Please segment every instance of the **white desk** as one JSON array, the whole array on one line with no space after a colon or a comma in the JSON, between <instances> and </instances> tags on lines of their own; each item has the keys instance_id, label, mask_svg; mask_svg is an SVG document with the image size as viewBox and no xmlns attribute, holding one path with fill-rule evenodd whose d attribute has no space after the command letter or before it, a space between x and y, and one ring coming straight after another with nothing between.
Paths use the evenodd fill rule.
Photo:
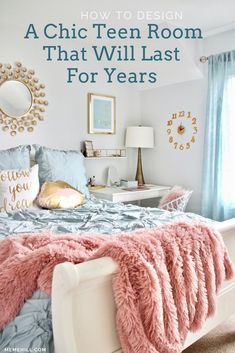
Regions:
<instances>
[{"instance_id":1,"label":"white desk","mask_svg":"<svg viewBox=\"0 0 235 353\"><path fill-rule=\"evenodd\" d=\"M98 198L108 200L114 202L127 202L138 201L146 199L162 197L164 195L172 188L168 186L164 186L149 184L144 184L147 189L143 189L128 191L130 190L125 190L125 187L107 187L92 191L93 190L90 190L93 195Z\"/></svg>"}]
</instances>

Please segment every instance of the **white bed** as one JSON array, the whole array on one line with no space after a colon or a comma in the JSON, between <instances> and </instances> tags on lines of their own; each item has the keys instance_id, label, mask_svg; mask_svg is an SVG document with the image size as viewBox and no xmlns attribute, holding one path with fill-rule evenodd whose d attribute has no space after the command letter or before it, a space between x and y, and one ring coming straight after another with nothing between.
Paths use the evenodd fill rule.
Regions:
<instances>
[{"instance_id":1,"label":"white bed","mask_svg":"<svg viewBox=\"0 0 235 353\"><path fill-rule=\"evenodd\" d=\"M115 315L116 309L114 301L111 282L113 274L117 271L117 264L110 258L106 257L76 265L69 263L64 263L57 266L54 271L52 293L52 312L55 353L120 353L122 352L115 326ZM185 341L184 348L192 344L226 319L235 311L235 279L231 281L225 282L218 296L218 302L217 311L214 317L208 319L202 329L195 333L190 333ZM235 264L235 219L218 223L217 228L222 234L232 260Z\"/></svg>"}]
</instances>

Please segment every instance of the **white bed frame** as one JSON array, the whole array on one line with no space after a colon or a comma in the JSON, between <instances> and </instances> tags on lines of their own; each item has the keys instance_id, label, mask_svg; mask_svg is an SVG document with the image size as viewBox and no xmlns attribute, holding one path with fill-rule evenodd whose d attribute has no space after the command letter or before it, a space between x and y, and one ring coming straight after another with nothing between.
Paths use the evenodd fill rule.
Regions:
<instances>
[{"instance_id":1,"label":"white bed frame","mask_svg":"<svg viewBox=\"0 0 235 353\"><path fill-rule=\"evenodd\" d=\"M53 277L52 294L52 311L53 329L55 349L55 353L122 353L115 325L115 317L116 309L113 296L111 280L113 275L117 270L117 264L110 258L104 257L99 259L76 265L67 262L56 266ZM202 329L195 333L190 333L185 341L184 348L186 348L206 334L235 312L235 280L224 283L218 297L217 313L212 318L208 319ZM235 264L235 219L219 223L217 228L222 234L232 260Z\"/></svg>"}]
</instances>

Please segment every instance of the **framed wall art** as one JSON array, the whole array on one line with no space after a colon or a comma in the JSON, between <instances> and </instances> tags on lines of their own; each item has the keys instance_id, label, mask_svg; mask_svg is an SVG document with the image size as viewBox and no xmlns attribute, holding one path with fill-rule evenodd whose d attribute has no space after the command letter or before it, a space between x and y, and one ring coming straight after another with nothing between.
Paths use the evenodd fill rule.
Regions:
<instances>
[{"instance_id":1,"label":"framed wall art","mask_svg":"<svg viewBox=\"0 0 235 353\"><path fill-rule=\"evenodd\" d=\"M114 96L103 95L101 94L88 93L88 134L115 134L116 130L116 100Z\"/></svg>"}]
</instances>

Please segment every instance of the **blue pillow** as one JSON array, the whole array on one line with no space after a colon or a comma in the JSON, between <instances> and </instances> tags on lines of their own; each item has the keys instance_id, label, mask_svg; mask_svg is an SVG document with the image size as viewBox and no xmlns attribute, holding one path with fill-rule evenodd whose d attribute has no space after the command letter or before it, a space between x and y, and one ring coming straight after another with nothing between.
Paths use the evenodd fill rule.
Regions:
<instances>
[{"instance_id":1,"label":"blue pillow","mask_svg":"<svg viewBox=\"0 0 235 353\"><path fill-rule=\"evenodd\" d=\"M60 180L66 182L83 193L87 197L89 197L89 191L87 187L87 182L86 173L84 165L84 156L78 151L68 151L52 149L44 147L37 145L33 145L36 151L35 154L35 160L39 167L39 178L41 186L45 181L55 181Z\"/></svg>"},{"instance_id":2,"label":"blue pillow","mask_svg":"<svg viewBox=\"0 0 235 353\"><path fill-rule=\"evenodd\" d=\"M26 145L21 145L14 148L12 148L5 150L0 150L0 170L24 169L26 169L30 168L30 146Z\"/></svg>"}]
</instances>

